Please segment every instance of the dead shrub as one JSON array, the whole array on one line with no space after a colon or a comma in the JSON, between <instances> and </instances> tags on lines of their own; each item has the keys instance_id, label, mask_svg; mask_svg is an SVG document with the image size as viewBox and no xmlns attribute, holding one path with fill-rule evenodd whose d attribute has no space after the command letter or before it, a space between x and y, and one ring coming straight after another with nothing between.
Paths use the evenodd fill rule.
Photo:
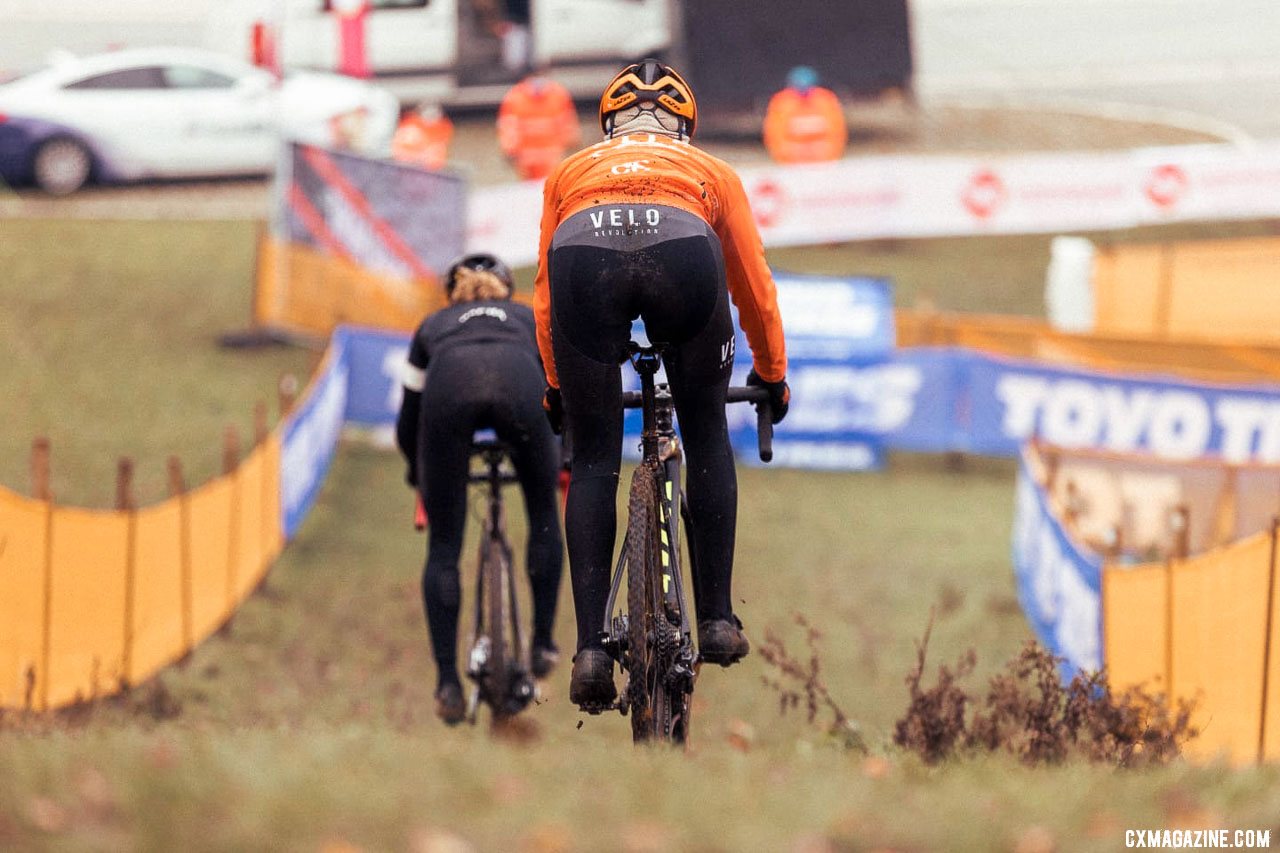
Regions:
<instances>
[{"instance_id":1,"label":"dead shrub","mask_svg":"<svg viewBox=\"0 0 1280 853\"><path fill-rule=\"evenodd\" d=\"M910 701L906 714L895 723L894 742L919 753L928 763L935 763L952 754L966 739L966 711L971 697L956 683L971 674L976 664L976 653L971 649L958 661L954 670L945 665L939 666L936 684L928 689L921 688L928 644L933 622L932 613L924 635L917 643L917 661L907 679Z\"/></svg>"},{"instance_id":2,"label":"dead shrub","mask_svg":"<svg viewBox=\"0 0 1280 853\"><path fill-rule=\"evenodd\" d=\"M1123 768L1164 764L1179 756L1183 745L1198 733L1190 722L1194 704L1183 699L1171 704L1163 694L1150 694L1139 687L1113 692L1104 672L1078 673L1065 685L1060 674L1063 661L1032 640L989 681L986 692L979 700L958 683L973 672L977 654L970 648L953 668L940 665L936 684L926 689L921 686L932 619L917 647L917 662L906 678L910 699L907 711L895 726L894 743L919 754L927 763L936 763L964 751L1007 752L1027 765L1056 764L1073 757Z\"/></svg>"},{"instance_id":3,"label":"dead shrub","mask_svg":"<svg viewBox=\"0 0 1280 853\"><path fill-rule=\"evenodd\" d=\"M783 639L770 629L766 629L764 643L760 650L762 659L777 672L774 676L762 675L762 682L779 695L779 712L784 715L789 711L804 707L808 723L837 739L844 748L866 752L866 746L859 727L832 697L821 673L820 644L823 634L800 613L793 613L793 620L802 631L808 650L807 659L795 656L787 648Z\"/></svg>"}]
</instances>

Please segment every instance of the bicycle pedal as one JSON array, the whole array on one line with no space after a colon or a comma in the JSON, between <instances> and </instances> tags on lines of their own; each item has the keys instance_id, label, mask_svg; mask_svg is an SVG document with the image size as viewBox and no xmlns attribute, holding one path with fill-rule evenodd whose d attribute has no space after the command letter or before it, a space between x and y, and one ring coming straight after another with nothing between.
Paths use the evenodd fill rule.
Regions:
<instances>
[{"instance_id":1,"label":"bicycle pedal","mask_svg":"<svg viewBox=\"0 0 1280 853\"><path fill-rule=\"evenodd\" d=\"M620 706L617 701L610 703L588 703L579 705L580 711L594 716L602 714L610 711L619 710Z\"/></svg>"}]
</instances>

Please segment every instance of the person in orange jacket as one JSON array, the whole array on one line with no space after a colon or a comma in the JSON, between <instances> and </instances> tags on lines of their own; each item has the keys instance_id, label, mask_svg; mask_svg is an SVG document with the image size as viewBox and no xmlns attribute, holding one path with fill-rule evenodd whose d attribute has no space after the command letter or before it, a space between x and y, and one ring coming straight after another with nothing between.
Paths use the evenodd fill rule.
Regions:
<instances>
[{"instance_id":1,"label":"person in orange jacket","mask_svg":"<svg viewBox=\"0 0 1280 853\"><path fill-rule=\"evenodd\" d=\"M843 156L848 136L845 116L839 100L832 91L820 86L817 72L809 66L798 66L789 73L786 88L776 93L769 102L764 122L764 143L771 157L780 164L824 162L839 159Z\"/></svg>"},{"instance_id":2,"label":"person in orange jacket","mask_svg":"<svg viewBox=\"0 0 1280 853\"><path fill-rule=\"evenodd\" d=\"M407 112L401 120L392 139L392 155L395 160L419 166L426 169L437 170L443 168L448 158L448 148L454 132L453 124L438 105L429 103L418 106L417 110Z\"/></svg>"},{"instance_id":3,"label":"person in orange jacket","mask_svg":"<svg viewBox=\"0 0 1280 853\"><path fill-rule=\"evenodd\" d=\"M497 125L500 146L522 180L540 179L549 174L568 149L580 143L581 135L576 110L568 90L564 86L536 71L509 90L499 106Z\"/></svg>"},{"instance_id":4,"label":"person in orange jacket","mask_svg":"<svg viewBox=\"0 0 1280 853\"><path fill-rule=\"evenodd\" d=\"M726 667L749 653L749 643L733 610L731 588L738 486L724 408L734 360L733 300L751 349L753 366L746 383L768 389L775 424L785 416L789 403L786 350L775 286L742 182L730 166L689 143L698 118L692 91L676 71L651 58L623 69L605 89L600 104L601 127L607 138L563 160L546 180L534 298L538 341L548 384L543 401L554 430L568 423L574 449L566 512L566 532L578 633L569 700L589 710L610 704L616 696L611 658L601 643L617 527L615 504L620 472L623 422L621 372L634 317L642 317L650 339L668 345L663 357L687 460L687 506L693 520L691 537L699 568L693 580L701 658Z\"/></svg>"}]
</instances>

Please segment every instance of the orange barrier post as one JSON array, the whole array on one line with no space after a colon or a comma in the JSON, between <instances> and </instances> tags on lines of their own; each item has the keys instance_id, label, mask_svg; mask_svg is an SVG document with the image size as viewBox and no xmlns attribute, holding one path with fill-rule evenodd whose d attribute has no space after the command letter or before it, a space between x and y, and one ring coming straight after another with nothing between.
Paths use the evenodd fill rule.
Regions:
<instances>
[{"instance_id":1,"label":"orange barrier post","mask_svg":"<svg viewBox=\"0 0 1280 853\"><path fill-rule=\"evenodd\" d=\"M278 383L278 413L280 418L284 418L294 406L299 390L299 382L295 374L285 373L280 376Z\"/></svg>"},{"instance_id":2,"label":"orange barrier post","mask_svg":"<svg viewBox=\"0 0 1280 853\"><path fill-rule=\"evenodd\" d=\"M1276 577L1277 545L1277 536L1280 531L1280 519L1273 519L1270 531L1271 536L1266 595L1266 614L1264 626L1263 664L1262 675L1261 705L1257 760L1260 765L1266 758L1269 695L1271 687L1270 676L1274 622Z\"/></svg>"},{"instance_id":3,"label":"orange barrier post","mask_svg":"<svg viewBox=\"0 0 1280 853\"><path fill-rule=\"evenodd\" d=\"M170 496L178 501L179 515L180 600L181 604L182 646L182 659L186 658L194 647L193 590L191 542L190 528L191 524L190 507L179 457L171 456L168 460L168 475Z\"/></svg>"},{"instance_id":4,"label":"orange barrier post","mask_svg":"<svg viewBox=\"0 0 1280 853\"><path fill-rule=\"evenodd\" d=\"M136 507L133 491L133 460L123 456L118 462L117 475L116 509L127 514L123 633L122 678L126 684L132 671L134 638L136 581L137 575L137 522Z\"/></svg>"},{"instance_id":5,"label":"orange barrier post","mask_svg":"<svg viewBox=\"0 0 1280 853\"><path fill-rule=\"evenodd\" d=\"M50 484L51 448L47 436L34 439L32 457L32 486L33 496L45 504L44 533L44 555L42 592L41 670L39 676L40 704L42 711L49 708L49 680L51 652L52 594L52 549L53 513L52 492Z\"/></svg>"},{"instance_id":6,"label":"orange barrier post","mask_svg":"<svg viewBox=\"0 0 1280 853\"><path fill-rule=\"evenodd\" d=\"M240 541L239 507L241 502L239 469L240 465L240 441L238 431L234 425L228 425L224 432L223 473L231 482L231 499L228 529L226 574L226 613L222 628L224 633L230 631L230 619L235 609Z\"/></svg>"}]
</instances>

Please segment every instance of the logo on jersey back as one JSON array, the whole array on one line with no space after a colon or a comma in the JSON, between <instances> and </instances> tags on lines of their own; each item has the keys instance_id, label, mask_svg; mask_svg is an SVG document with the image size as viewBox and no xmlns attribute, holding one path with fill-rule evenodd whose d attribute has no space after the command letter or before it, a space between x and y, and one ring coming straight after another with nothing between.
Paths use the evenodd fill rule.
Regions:
<instances>
[{"instance_id":1,"label":"logo on jersey back","mask_svg":"<svg viewBox=\"0 0 1280 853\"><path fill-rule=\"evenodd\" d=\"M507 313L502 308L491 306L481 306L470 309L459 316L458 323L462 324L478 317L484 316L493 318L505 323L508 318Z\"/></svg>"},{"instance_id":2,"label":"logo on jersey back","mask_svg":"<svg viewBox=\"0 0 1280 853\"><path fill-rule=\"evenodd\" d=\"M617 207L602 207L587 212L596 237L620 236L630 236L640 234L658 234L661 220L661 212L657 208Z\"/></svg>"}]
</instances>

